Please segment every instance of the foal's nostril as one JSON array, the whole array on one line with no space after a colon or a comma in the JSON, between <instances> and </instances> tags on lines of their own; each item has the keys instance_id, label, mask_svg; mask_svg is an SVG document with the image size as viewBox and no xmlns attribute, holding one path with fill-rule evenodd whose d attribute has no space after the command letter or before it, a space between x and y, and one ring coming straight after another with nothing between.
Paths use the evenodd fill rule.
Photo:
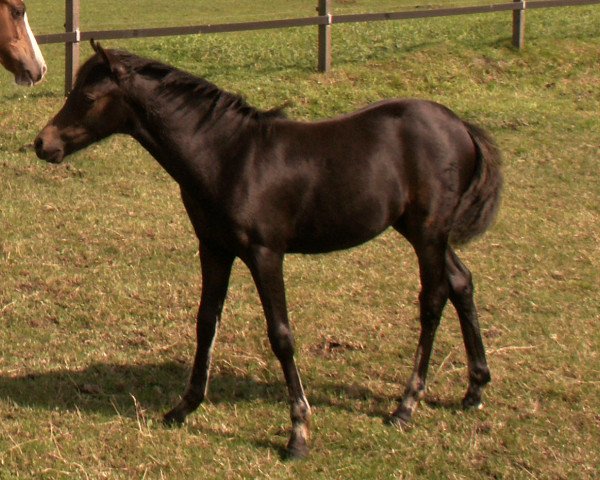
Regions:
<instances>
[{"instance_id":1,"label":"foal's nostril","mask_svg":"<svg viewBox=\"0 0 600 480\"><path fill-rule=\"evenodd\" d=\"M41 152L43 151L44 143L43 139L41 137L37 137L34 142L34 147L37 153Z\"/></svg>"}]
</instances>

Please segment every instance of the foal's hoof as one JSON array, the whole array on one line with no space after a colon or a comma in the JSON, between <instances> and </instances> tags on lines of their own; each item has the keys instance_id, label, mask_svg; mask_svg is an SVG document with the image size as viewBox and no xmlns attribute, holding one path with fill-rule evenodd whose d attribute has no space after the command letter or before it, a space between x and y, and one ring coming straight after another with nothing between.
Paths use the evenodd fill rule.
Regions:
<instances>
[{"instance_id":1,"label":"foal's hoof","mask_svg":"<svg viewBox=\"0 0 600 480\"><path fill-rule=\"evenodd\" d=\"M180 426L184 423L186 416L181 410L176 407L167 413L163 417L163 423L167 426Z\"/></svg>"},{"instance_id":2,"label":"foal's hoof","mask_svg":"<svg viewBox=\"0 0 600 480\"><path fill-rule=\"evenodd\" d=\"M399 408L395 412L385 419L385 423L387 424L403 430L410 426L412 416L412 412L407 409Z\"/></svg>"},{"instance_id":3,"label":"foal's hoof","mask_svg":"<svg viewBox=\"0 0 600 480\"><path fill-rule=\"evenodd\" d=\"M285 451L284 458L290 460L300 460L306 458L309 454L309 448L308 444L307 435L300 435L294 430L289 440Z\"/></svg>"},{"instance_id":4,"label":"foal's hoof","mask_svg":"<svg viewBox=\"0 0 600 480\"><path fill-rule=\"evenodd\" d=\"M306 443L297 444L293 445L288 444L285 453L285 460L301 460L307 458L309 454L309 448Z\"/></svg>"},{"instance_id":5,"label":"foal's hoof","mask_svg":"<svg viewBox=\"0 0 600 480\"><path fill-rule=\"evenodd\" d=\"M406 418L402 418L398 416L392 415L389 416L389 417L384 420L385 424L389 425L396 428L400 430L405 430L411 426L411 420Z\"/></svg>"},{"instance_id":6,"label":"foal's hoof","mask_svg":"<svg viewBox=\"0 0 600 480\"><path fill-rule=\"evenodd\" d=\"M473 409L477 410L481 410L483 407L483 403L482 403L480 398L467 395L462 401L462 405L463 409L468 410Z\"/></svg>"}]
</instances>

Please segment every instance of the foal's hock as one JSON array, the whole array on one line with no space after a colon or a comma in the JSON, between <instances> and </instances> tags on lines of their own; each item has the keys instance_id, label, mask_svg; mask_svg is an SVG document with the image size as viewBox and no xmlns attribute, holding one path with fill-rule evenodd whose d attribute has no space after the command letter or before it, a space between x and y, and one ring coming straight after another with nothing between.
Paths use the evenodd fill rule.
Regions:
<instances>
[{"instance_id":1,"label":"foal's hock","mask_svg":"<svg viewBox=\"0 0 600 480\"><path fill-rule=\"evenodd\" d=\"M283 369L291 406L292 433L287 447L290 456L304 457L308 452L310 410L294 358L294 343L288 319L283 276L283 257L288 252L316 253L348 248L366 242L392 226L413 245L420 266L420 334L413 372L400 403L389 419L394 423L408 422L426 390L426 377L434 336L445 304L449 298L458 313L468 359L468 387L463 402L465 407L480 407L483 388L490 379L474 303L471 275L449 243L463 243L487 230L498 209L502 181L499 151L485 131L462 120L440 104L419 100L393 100L381 102L344 116L316 122L300 122L287 119L278 111L260 111L248 105L241 97L223 91L211 83L164 64L93 44L96 54L82 66L75 86L64 106L34 140L38 156L53 163L113 133L126 133L138 140L180 185L183 202L199 240L202 276L202 292L197 321L197 348L189 384L179 404L164 416L167 423L181 423L205 398L214 339L226 294L233 260L238 257L247 265L256 284L264 310L271 346Z\"/></svg>"}]
</instances>

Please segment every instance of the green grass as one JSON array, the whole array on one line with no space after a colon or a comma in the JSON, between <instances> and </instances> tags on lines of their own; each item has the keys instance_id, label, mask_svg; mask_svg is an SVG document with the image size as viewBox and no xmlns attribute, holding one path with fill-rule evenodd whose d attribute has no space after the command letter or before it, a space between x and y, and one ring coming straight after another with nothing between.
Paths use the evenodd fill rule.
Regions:
<instances>
[{"instance_id":1,"label":"green grass","mask_svg":"<svg viewBox=\"0 0 600 480\"><path fill-rule=\"evenodd\" d=\"M438 335L431 369L428 401L421 404L412 427L403 433L383 424L410 373L418 332L416 299L418 291L415 257L407 243L390 231L364 247L325 256L291 256L285 261L288 296L298 347L298 362L314 412L312 454L305 462L283 462L279 456L288 436L289 422L282 375L268 345L262 313L252 281L244 267L236 263L216 349L209 401L180 429L163 428L159 419L184 389L194 349L194 318L200 289L195 238L178 197L177 186L142 149L129 138L114 137L73 156L68 163L53 167L37 160L27 145L62 103L62 46L42 46L50 69L47 82L29 91L12 85L9 73L0 73L0 473L0 478L322 478L326 479L405 478L598 478L600 466L600 373L598 324L600 219L598 173L600 143L599 6L527 12L527 49L518 52L510 46L510 13L334 27L334 69L328 76L316 73L316 28L206 36L105 42L108 47L127 48L195 72L265 108L287 103L289 116L305 119L324 118L391 95L433 98L492 131L504 152L506 185L499 223L483 238L460 253L474 273L482 325L493 377L482 412L463 412L457 407L466 386L464 353L457 320L449 308ZM83 2L86 28L118 28L127 24L115 2ZM61 29L60 2L28 1L33 30L47 34ZM185 22L200 23L213 14L228 2L181 2L187 11ZM268 2L234 2L241 20L269 13ZM139 26L161 24L168 12L149 8L134 15ZM281 11L295 15L313 14L304 2L286 2ZM336 2L335 9L364 10L366 2ZM389 9L390 2L371 3L379 10Z\"/></svg>"}]
</instances>

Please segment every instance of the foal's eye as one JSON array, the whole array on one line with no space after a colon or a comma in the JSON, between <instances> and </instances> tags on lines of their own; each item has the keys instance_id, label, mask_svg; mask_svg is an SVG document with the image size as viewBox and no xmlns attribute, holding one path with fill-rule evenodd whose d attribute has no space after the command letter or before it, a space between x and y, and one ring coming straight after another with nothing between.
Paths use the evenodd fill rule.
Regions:
<instances>
[{"instance_id":1,"label":"foal's eye","mask_svg":"<svg viewBox=\"0 0 600 480\"><path fill-rule=\"evenodd\" d=\"M87 94L83 95L83 100L85 104L89 106L90 105L94 103L95 99L95 97L91 94Z\"/></svg>"}]
</instances>

